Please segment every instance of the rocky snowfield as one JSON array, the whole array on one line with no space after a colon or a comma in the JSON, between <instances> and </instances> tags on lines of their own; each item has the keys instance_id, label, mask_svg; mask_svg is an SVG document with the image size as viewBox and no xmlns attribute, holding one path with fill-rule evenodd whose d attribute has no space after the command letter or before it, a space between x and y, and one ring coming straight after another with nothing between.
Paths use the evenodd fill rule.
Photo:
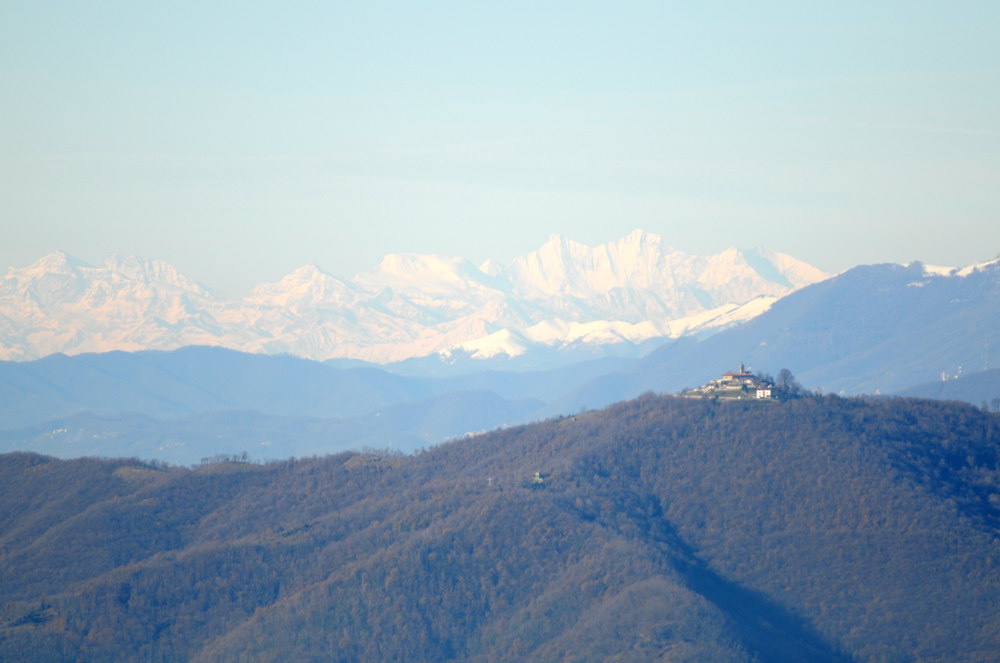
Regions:
<instances>
[{"instance_id":1,"label":"rocky snowfield","mask_svg":"<svg viewBox=\"0 0 1000 663\"><path fill-rule=\"evenodd\" d=\"M660 236L637 230L616 241L593 248L554 234L544 246L503 266L491 260L477 267L466 259L436 255L390 254L373 270L345 280L307 264L277 282L261 284L240 300L222 299L160 260L114 256L95 267L58 251L25 268L9 268L0 286L0 360L28 360L59 352L70 354L119 350L172 349L189 345L211 345L258 353L285 353L313 359L348 358L384 363L437 354L445 357L458 353L475 358L515 357L533 349L634 346L651 340L719 330L762 314L779 297L829 277L824 272L790 256L765 249L729 249L710 257L686 254L667 245Z\"/></svg>"}]
</instances>

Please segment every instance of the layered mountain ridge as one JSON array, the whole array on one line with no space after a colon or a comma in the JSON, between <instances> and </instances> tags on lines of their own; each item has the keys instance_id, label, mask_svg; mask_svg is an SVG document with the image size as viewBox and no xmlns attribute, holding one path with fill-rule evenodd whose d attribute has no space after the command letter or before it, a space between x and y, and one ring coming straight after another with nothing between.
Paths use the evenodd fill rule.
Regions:
<instances>
[{"instance_id":1,"label":"layered mountain ridge","mask_svg":"<svg viewBox=\"0 0 1000 663\"><path fill-rule=\"evenodd\" d=\"M599 377L553 405L551 413L579 411L634 397L648 390L674 392L708 381L724 368L723 358L731 365L745 362L748 367L772 372L787 366L807 385L829 392L845 394L902 392L916 396L965 398L977 405L1000 396L987 379L973 388L954 391L949 383L961 376L986 371L1000 364L1000 328L995 324L1000 314L1000 258L960 268L932 267L920 263L860 266L786 296L762 315L697 342L688 338L666 343L619 372Z\"/></svg>"},{"instance_id":2,"label":"layered mountain ridge","mask_svg":"<svg viewBox=\"0 0 1000 663\"><path fill-rule=\"evenodd\" d=\"M58 251L25 268L9 268L0 286L0 360L27 360L58 352L73 354L119 350L172 349L192 344L221 346L254 353L285 353L313 359L349 358L382 363L459 351L475 358L519 355L534 347L553 348L631 344L724 328L764 312L776 299L829 275L792 257L765 249L729 249L713 256L690 256L666 244L660 236L637 230L618 240L594 248L554 234L542 247L503 266L491 260L479 267L465 259L439 255L390 254L373 270L345 281L309 263L276 282L260 284L240 299L224 300L163 261L114 255L96 267Z\"/></svg>"},{"instance_id":3,"label":"layered mountain ridge","mask_svg":"<svg viewBox=\"0 0 1000 663\"><path fill-rule=\"evenodd\" d=\"M287 356L244 353L217 347L187 347L171 351L119 352L50 356L34 361L0 363L0 451L29 449L68 458L81 455L134 456L189 464L214 453L250 451L255 458L274 459L376 445L411 450L476 431L592 409L650 392L669 393L702 384L743 363L756 374L777 374L788 368L807 388L844 394L895 393L964 400L996 411L1000 397L994 367L1000 366L1000 259L959 269L890 264L862 266L791 293L751 320L705 337L647 341L643 357L612 356L542 368L527 366L533 344L561 343L595 347L613 337L642 339L653 323L543 322L519 330L503 329L449 351L445 361L436 355L378 367L353 360L313 361ZM270 418L239 427L231 425L235 412L256 412ZM477 351L499 348L518 359L469 360ZM750 304L734 309L731 319L750 308ZM194 423L202 427L201 435L191 436ZM321 275L316 268L305 268L303 274ZM135 421L136 413L157 421ZM686 318L695 329L701 318Z\"/></svg>"}]
</instances>

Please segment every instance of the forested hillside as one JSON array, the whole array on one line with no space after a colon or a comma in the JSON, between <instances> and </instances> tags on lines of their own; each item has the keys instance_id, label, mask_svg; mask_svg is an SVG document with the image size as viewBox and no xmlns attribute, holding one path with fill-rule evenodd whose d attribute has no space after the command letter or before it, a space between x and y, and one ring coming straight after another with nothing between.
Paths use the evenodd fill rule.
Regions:
<instances>
[{"instance_id":1,"label":"forested hillside","mask_svg":"<svg viewBox=\"0 0 1000 663\"><path fill-rule=\"evenodd\" d=\"M603 410L461 440L411 457L344 454L261 465L232 459L188 469L124 460L58 460L25 452L0 456L0 660L33 661L609 661L994 661L1000 659L1000 417L969 406L928 400L805 398L784 402L723 402L648 396Z\"/></svg>"}]
</instances>

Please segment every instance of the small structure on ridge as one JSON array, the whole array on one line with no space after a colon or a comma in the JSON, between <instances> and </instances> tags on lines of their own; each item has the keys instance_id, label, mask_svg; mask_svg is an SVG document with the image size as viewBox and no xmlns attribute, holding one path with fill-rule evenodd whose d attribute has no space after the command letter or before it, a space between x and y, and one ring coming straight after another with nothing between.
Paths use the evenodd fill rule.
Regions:
<instances>
[{"instance_id":1,"label":"small structure on ridge","mask_svg":"<svg viewBox=\"0 0 1000 663\"><path fill-rule=\"evenodd\" d=\"M705 385L684 391L680 396L694 398L705 397L729 400L741 400L745 399L762 400L770 400L775 398L775 385L769 380L755 375L741 364L738 372L726 372L720 378L712 380Z\"/></svg>"}]
</instances>

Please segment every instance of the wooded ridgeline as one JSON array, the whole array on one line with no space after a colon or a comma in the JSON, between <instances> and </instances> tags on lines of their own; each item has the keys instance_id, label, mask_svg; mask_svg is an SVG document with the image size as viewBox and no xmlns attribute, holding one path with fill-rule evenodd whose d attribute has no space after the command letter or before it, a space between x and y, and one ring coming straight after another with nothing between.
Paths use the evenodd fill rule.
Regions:
<instances>
[{"instance_id":1,"label":"wooded ridgeline","mask_svg":"<svg viewBox=\"0 0 1000 663\"><path fill-rule=\"evenodd\" d=\"M59 460L21 452L0 457L0 660L9 661L431 661L616 660L639 661L993 661L1000 657L1000 417L966 405L917 400L810 397L767 405L648 396L603 410L456 441L411 457L351 454L259 464L230 459L189 469L125 460Z\"/></svg>"}]
</instances>

